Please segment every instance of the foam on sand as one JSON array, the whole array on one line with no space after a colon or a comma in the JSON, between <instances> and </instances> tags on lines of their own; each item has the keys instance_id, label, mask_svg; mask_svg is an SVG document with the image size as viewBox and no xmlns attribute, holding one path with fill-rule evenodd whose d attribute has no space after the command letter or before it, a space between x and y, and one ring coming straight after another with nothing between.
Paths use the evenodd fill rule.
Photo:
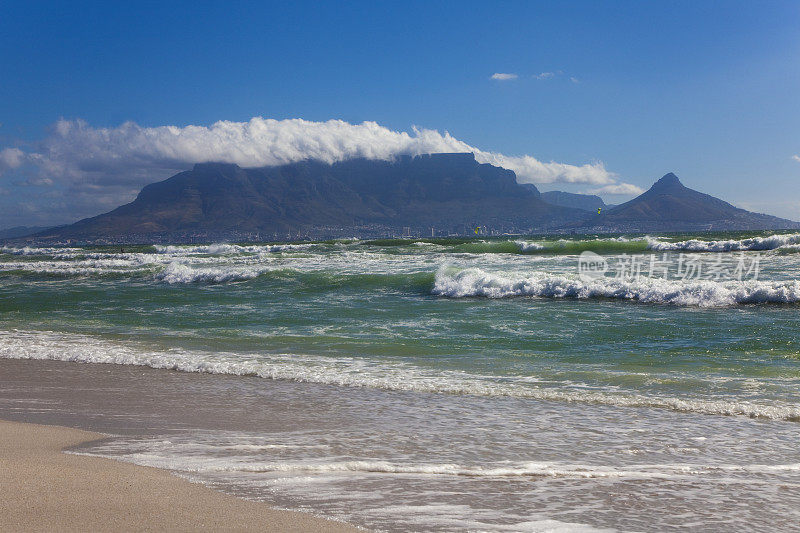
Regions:
<instances>
[{"instance_id":1,"label":"foam on sand","mask_svg":"<svg viewBox=\"0 0 800 533\"><path fill-rule=\"evenodd\" d=\"M289 459L265 462L250 454L234 455L221 455L221 452L241 449L237 446L208 444L192 447L189 451L182 443L161 439L157 441L146 440L98 443L87 455L99 455L121 457L132 463L199 474L212 473L266 473L299 475L374 474L393 474L415 476L449 476L483 478L563 478L584 479L601 478L625 480L630 479L674 479L723 474L767 474L800 472L800 463L768 464L730 464L668 463L617 465L593 464L577 464L558 461L521 461L503 460L483 464L467 463L434 463L413 461L363 460L342 460L335 456L324 455L299 459Z\"/></svg>"}]
</instances>

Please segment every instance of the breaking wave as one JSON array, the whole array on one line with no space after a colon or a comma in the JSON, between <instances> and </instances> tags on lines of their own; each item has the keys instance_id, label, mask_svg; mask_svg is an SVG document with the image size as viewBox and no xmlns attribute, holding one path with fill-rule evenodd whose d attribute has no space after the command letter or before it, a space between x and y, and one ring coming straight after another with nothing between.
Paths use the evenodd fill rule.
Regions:
<instances>
[{"instance_id":1,"label":"breaking wave","mask_svg":"<svg viewBox=\"0 0 800 533\"><path fill-rule=\"evenodd\" d=\"M278 252L287 252L305 250L314 245L310 244L241 245L220 243L222 244L196 245L155 245L154 248L159 253L179 256L192 255L221 255L271 253Z\"/></svg>"},{"instance_id":2,"label":"breaking wave","mask_svg":"<svg viewBox=\"0 0 800 533\"><path fill-rule=\"evenodd\" d=\"M687 281L644 278L637 280L623 280L611 278L601 278L594 280L583 280L576 278L542 273L522 274L486 272L478 268L459 269L445 266L436 271L433 294L454 298L473 297L502 298L520 296L529 296L549 298L573 298L577 299L608 298L638 301L642 302L705 307L721 307L740 304L775 303L794 303L800 301L800 284L797 280L787 281Z\"/></svg>"},{"instance_id":3,"label":"breaking wave","mask_svg":"<svg viewBox=\"0 0 800 533\"><path fill-rule=\"evenodd\" d=\"M17 247L12 247L2 246L0 249L1 252L13 255L27 256L34 255L50 255L68 253L78 253L83 250L79 248L51 247L35 247L31 246Z\"/></svg>"},{"instance_id":4,"label":"breaking wave","mask_svg":"<svg viewBox=\"0 0 800 533\"><path fill-rule=\"evenodd\" d=\"M677 242L664 242L648 237L648 249L658 251L717 252L750 251L768 251L800 244L800 234L777 234L764 237L757 237L739 240L715 240L707 241L695 239Z\"/></svg>"},{"instance_id":5,"label":"breaking wave","mask_svg":"<svg viewBox=\"0 0 800 533\"><path fill-rule=\"evenodd\" d=\"M194 268L185 264L173 262L169 264L160 272L155 277L156 279L170 284L193 283L201 282L212 283L223 283L227 282L249 280L257 277L265 270L253 267L232 269L216 268Z\"/></svg>"},{"instance_id":6,"label":"breaking wave","mask_svg":"<svg viewBox=\"0 0 800 533\"><path fill-rule=\"evenodd\" d=\"M650 241L645 237L637 238L617 237L615 238L575 239L541 240L536 241L519 239L515 240L494 240L476 241L458 244L447 250L457 253L496 253L529 254L575 255L589 250L600 254L621 253L633 253L646 251Z\"/></svg>"},{"instance_id":7,"label":"breaking wave","mask_svg":"<svg viewBox=\"0 0 800 533\"><path fill-rule=\"evenodd\" d=\"M643 252L647 250L650 241L648 237L631 238L625 237L612 237L581 240L560 239L555 241L540 241L537 248L523 250L523 252L532 253L542 253L564 255L576 255L586 251L591 251L600 254L623 253L632 253Z\"/></svg>"},{"instance_id":8,"label":"breaking wave","mask_svg":"<svg viewBox=\"0 0 800 533\"><path fill-rule=\"evenodd\" d=\"M640 253L648 251L720 252L784 250L789 251L800 251L800 234L775 234L767 236L742 239L716 240L691 239L677 242L671 242L662 237L643 236L633 237L592 237L551 239L511 238L446 238L414 239L386 239L367 241L335 241L307 243L239 244L222 243L198 245L159 245L127 248L141 248L140 252L145 252L179 257L251 255L329 250L333 248L371 246L384 248L384 253L396 253L405 248L417 251L443 252L477 254L535 254L576 255L588 250L601 254L626 253ZM46 255L64 257L92 253L93 247L83 248L48 246L32 246L16 247L2 246L0 252L13 255L25 256ZM119 248L109 246L108 253L119 253Z\"/></svg>"},{"instance_id":9,"label":"breaking wave","mask_svg":"<svg viewBox=\"0 0 800 533\"><path fill-rule=\"evenodd\" d=\"M50 360L144 366L185 372L250 376L279 380L388 390L526 398L555 402L595 404L622 407L651 408L716 415L731 415L800 422L800 405L773 400L753 401L724 398L682 397L663 395L645 395L635 391L625 392L616 388L604 390L583 387L555 388L537 386L528 379L503 376L494 377L458 371L428 369L405 362L369 362L357 357L333 357L260 353L237 353L190 351L181 349L153 350L135 345L106 341L86 335L12 330L0 332L0 358Z\"/></svg>"},{"instance_id":10,"label":"breaking wave","mask_svg":"<svg viewBox=\"0 0 800 533\"><path fill-rule=\"evenodd\" d=\"M545 249L545 246L542 244L534 242L518 241L514 241L523 253L528 252L533 252Z\"/></svg>"},{"instance_id":11,"label":"breaking wave","mask_svg":"<svg viewBox=\"0 0 800 533\"><path fill-rule=\"evenodd\" d=\"M779 249L790 251L800 250L800 234L774 234L774 235L736 240L707 240L693 239L675 242L670 242L663 237L642 236L638 237L605 237L565 239L548 239L534 240L522 239L510 240L494 238L486 239L401 239L373 241L365 241L364 244L392 247L411 245L419 247L438 245L442 251L479 254L485 253L536 254L576 255L588 250L601 254L624 253L640 253L650 251L723 252L744 251L765 251Z\"/></svg>"},{"instance_id":12,"label":"breaking wave","mask_svg":"<svg viewBox=\"0 0 800 533\"><path fill-rule=\"evenodd\" d=\"M343 287L352 287L362 289L383 289L387 288L421 290L428 292L434 280L434 274L430 272L390 273L380 274L335 272L318 270L304 271L292 268L263 265L234 265L197 267L179 262L172 262L155 275L155 279L170 284L183 284L202 283L217 284L252 280L257 278L278 277L287 281L296 281L309 290L333 290Z\"/></svg>"},{"instance_id":13,"label":"breaking wave","mask_svg":"<svg viewBox=\"0 0 800 533\"><path fill-rule=\"evenodd\" d=\"M390 249L408 247L417 250L421 248L443 252L473 254L539 254L570 255L579 254L584 251L593 251L599 253L607 253L622 252L633 253L646 251L649 242L647 237L622 237L600 237L584 239L522 239L488 238L484 239L470 238L387 239L364 241L358 244L366 246L376 246Z\"/></svg>"}]
</instances>

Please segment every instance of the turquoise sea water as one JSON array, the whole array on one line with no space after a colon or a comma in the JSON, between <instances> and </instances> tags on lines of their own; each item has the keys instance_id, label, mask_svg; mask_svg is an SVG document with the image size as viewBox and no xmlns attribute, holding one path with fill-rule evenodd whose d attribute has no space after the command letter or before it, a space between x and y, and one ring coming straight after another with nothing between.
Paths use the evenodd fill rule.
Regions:
<instances>
[{"instance_id":1,"label":"turquoise sea water","mask_svg":"<svg viewBox=\"0 0 800 533\"><path fill-rule=\"evenodd\" d=\"M247 376L251 392L276 386L317 391L352 416L344 426L319 432L311 421L279 434L239 425L235 431L198 428L193 431L112 441L92 452L173 469L230 491L265 500L295 508L313 509L371 527L404 530L610 528L625 530L767 526L778 509L786 529L800 522L800 282L800 234L734 233L702 235L529 237L123 247L6 247L0 249L0 357L138 365L223 376ZM308 416L297 406L286 411L287 421ZM604 263L606 270L581 270L580 263ZM629 512L619 509L620 498L632 504Z\"/></svg>"}]
</instances>

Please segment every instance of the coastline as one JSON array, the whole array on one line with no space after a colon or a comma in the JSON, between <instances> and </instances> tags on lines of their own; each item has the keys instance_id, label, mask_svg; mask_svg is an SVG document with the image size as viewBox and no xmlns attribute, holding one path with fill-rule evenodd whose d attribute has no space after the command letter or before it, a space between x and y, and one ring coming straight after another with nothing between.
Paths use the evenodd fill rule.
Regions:
<instances>
[{"instance_id":1,"label":"coastline","mask_svg":"<svg viewBox=\"0 0 800 533\"><path fill-rule=\"evenodd\" d=\"M120 459L123 472L143 471L133 464L151 467L174 486L184 477L225 494L263 503L261 509L289 509L362 527L386 531L431 530L525 530L586 531L672 529L692 525L708 529L753 529L792 530L800 518L797 493L798 425L784 421L643 408L542 401L534 399L443 394L350 387L247 376L156 369L138 365L0 358L0 419L90 430L50 450L56 461ZM83 531L92 527L67 523L58 507L48 507L47 498L61 499L79 489L92 498L105 490L75 474L74 486L62 481L54 489L45 471L38 483L42 490L28 489L10 509L26 511L33 517L60 517L59 527L45 524L25 529ZM123 529L248 529L235 511L228 524L154 521L157 526L127 524L121 510ZM175 514L174 503L141 501L127 513ZM316 530L321 528L256 517L253 521L263 530ZM630 501L657 502L630 516ZM71 446L92 456L60 455L62 446ZM0 506L0 520L19 531L19 516L12 523ZM224 508L217 494L204 508ZM0 439L0 455L4 460L10 447ZM11 490L25 489L22 481L14 481ZM65 500L58 505L68 513L72 505ZM22 449L43 439L30 437ZM28 458L28 466L39 467L36 457ZM10 493L0 474L0 491ZM102 529L117 529L117 524L101 523ZM79 501L84 513L95 512ZM29 501L40 507L27 510Z\"/></svg>"},{"instance_id":2,"label":"coastline","mask_svg":"<svg viewBox=\"0 0 800 533\"><path fill-rule=\"evenodd\" d=\"M40 531L47 530L70 531L166 530L175 531L322 531L334 533L361 531L353 526L303 513L275 509L266 504L241 499L180 478L165 470L135 465L114 460L63 453L64 449L104 438L103 434L63 427L0 420L0 491L4 496L0 501L0 521L7 531Z\"/></svg>"}]
</instances>

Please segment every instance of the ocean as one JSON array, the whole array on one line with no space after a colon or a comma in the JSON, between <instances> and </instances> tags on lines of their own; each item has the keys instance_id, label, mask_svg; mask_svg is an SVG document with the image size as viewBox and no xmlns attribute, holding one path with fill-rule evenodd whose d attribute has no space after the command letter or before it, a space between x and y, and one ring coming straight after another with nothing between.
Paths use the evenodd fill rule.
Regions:
<instances>
[{"instance_id":1,"label":"ocean","mask_svg":"<svg viewBox=\"0 0 800 533\"><path fill-rule=\"evenodd\" d=\"M0 403L0 416L17 409L97 419L114 437L75 451L163 468L218 489L283 508L309 511L381 531L493 531L800 530L800 233L751 232L653 235L365 240L156 246L8 246L0 248L0 359L51 361L48 390L38 395L6 380ZM104 382L111 367L128 387L97 386L98 400L90 409L68 394Z\"/></svg>"}]
</instances>

